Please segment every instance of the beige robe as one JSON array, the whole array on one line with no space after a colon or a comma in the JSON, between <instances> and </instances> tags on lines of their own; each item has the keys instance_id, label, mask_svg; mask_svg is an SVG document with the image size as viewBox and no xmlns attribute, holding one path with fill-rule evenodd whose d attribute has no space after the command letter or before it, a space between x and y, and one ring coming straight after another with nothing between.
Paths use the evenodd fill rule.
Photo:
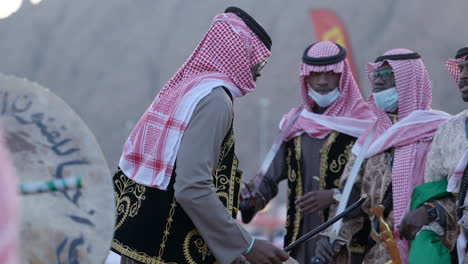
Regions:
<instances>
[{"instance_id":1,"label":"beige robe","mask_svg":"<svg viewBox=\"0 0 468 264\"><path fill-rule=\"evenodd\" d=\"M465 124L467 119L468 110L465 110L441 125L435 135L427 158L425 173L425 182L431 182L447 178L449 180L457 164L468 147L467 133ZM451 203L445 205L445 209L450 217L452 218L448 225L449 229L444 231L450 236L450 248L452 248L455 242L457 234L456 223L458 219L457 212L456 203L455 203L458 193L455 193ZM465 210L463 218L468 223L468 214ZM468 256L466 256L463 263L468 263ZM468 201L468 195L465 199L465 205Z\"/></svg>"},{"instance_id":2,"label":"beige robe","mask_svg":"<svg viewBox=\"0 0 468 264\"><path fill-rule=\"evenodd\" d=\"M363 216L350 219L343 219L342 226L340 232L340 236L346 244L346 250L337 257L336 263L349 263L349 250L351 246L349 243L352 236L360 230L362 226L365 217L374 218L368 210L380 204L387 188L391 181L391 171L390 162L391 154L387 152L376 155L365 160L361 170L356 180L355 186L361 189L361 193L366 193L368 197L361 207L364 214ZM363 263L384 263L391 259L383 243L376 243L366 254L365 258ZM342 184L344 186L346 180L357 157L353 155L350 159L343 173ZM393 227L393 212L391 212L386 220Z\"/></svg>"}]
</instances>

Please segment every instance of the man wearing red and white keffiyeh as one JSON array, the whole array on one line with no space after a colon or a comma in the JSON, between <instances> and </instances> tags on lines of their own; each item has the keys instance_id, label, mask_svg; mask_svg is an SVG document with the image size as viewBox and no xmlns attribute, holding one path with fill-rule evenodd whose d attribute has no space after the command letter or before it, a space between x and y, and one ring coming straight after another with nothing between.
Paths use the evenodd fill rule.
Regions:
<instances>
[{"instance_id":1,"label":"man wearing red and white keffiyeh","mask_svg":"<svg viewBox=\"0 0 468 264\"><path fill-rule=\"evenodd\" d=\"M449 181L446 190L455 196L455 200L451 207L446 207L446 213L452 217L454 222L461 218L460 223L463 228L456 242L459 263L468 263L468 259L465 255L468 237L468 211L466 210L468 202L467 192L468 186L468 110L464 110L440 126L435 135L427 160L425 174L425 182ZM448 71L455 81L460 90L463 101L468 102L468 45L457 51L455 58L448 59L446 66ZM450 225L446 225L443 230L446 233L450 232ZM455 242L456 232L452 232L452 246ZM453 227L456 224L451 223ZM437 198L436 202L440 202Z\"/></svg>"},{"instance_id":2,"label":"man wearing red and white keffiyeh","mask_svg":"<svg viewBox=\"0 0 468 264\"><path fill-rule=\"evenodd\" d=\"M243 217L249 214L251 218L258 211L265 207L269 201L275 197L278 191L278 185L282 180L287 180L288 186L288 205L286 233L284 244L289 245L300 237L321 224L328 219L330 205L337 203L342 192L338 189L338 183L342 172L346 164L349 153L355 141L373 122L375 118L367 103L363 99L351 72L345 49L336 43L325 41L321 41L307 47L303 55L300 71L300 91L302 102L298 108L294 108L284 116L280 123L281 132L280 136L282 140L278 153L268 153L275 156L264 176L260 174L242 191L241 200L251 200L249 209L242 211ZM309 263L315 251L316 239L314 238L304 243L292 251L290 255L300 263ZM362 241L353 241L363 245L367 242L367 237ZM358 254L363 252L352 252Z\"/></svg>"},{"instance_id":3,"label":"man wearing red and white keffiyeh","mask_svg":"<svg viewBox=\"0 0 468 264\"><path fill-rule=\"evenodd\" d=\"M288 254L264 240L256 240L235 221L242 173L237 169L238 161L234 152L234 141L232 124L233 114L233 100L255 90L255 82L270 55L271 39L258 22L240 8L231 7L215 17L209 30L196 49L177 72L161 90L154 101L140 119L125 144L118 169L114 176L115 192L117 200L117 221L112 250L121 255L123 263L230 263L247 260L252 263L279 263L288 259Z\"/></svg>"},{"instance_id":4,"label":"man wearing red and white keffiyeh","mask_svg":"<svg viewBox=\"0 0 468 264\"><path fill-rule=\"evenodd\" d=\"M2 138L0 140L0 210L1 214L0 219L0 263L5 264L15 264L19 263L19 230L18 226L19 220L19 198L17 192L17 188L18 184L14 175L14 171L12 161L9 157L7 149Z\"/></svg>"},{"instance_id":5,"label":"man wearing red and white keffiyeh","mask_svg":"<svg viewBox=\"0 0 468 264\"><path fill-rule=\"evenodd\" d=\"M405 214L409 212L413 190L424 182L424 165L432 138L438 126L450 117L446 112L431 110L432 94L431 84L428 73L421 58L418 54L406 49L394 49L387 52L373 63L368 63L367 70L372 85L373 93L369 99L370 106L377 117L375 135L365 155L366 159L355 185L361 188L361 192L368 195L366 202L362 205L363 219L359 217L344 220L340 235L345 243L350 242L350 236L360 229L364 220L369 219L375 232L380 233L377 220L368 210L382 204L386 209L384 214L385 220L393 229L401 263L408 263L409 241L404 239L400 234L399 226ZM392 258L383 241L374 236L375 243L366 254L364 263L385 263ZM364 133L357 141L352 150L354 155L360 152L362 146L370 131ZM357 156L353 156L348 163L342 178L346 179ZM333 255L318 249L317 253L321 259L329 259ZM415 217L410 220L412 225L425 224L416 221L421 218ZM415 230L410 228L411 232Z\"/></svg>"}]
</instances>

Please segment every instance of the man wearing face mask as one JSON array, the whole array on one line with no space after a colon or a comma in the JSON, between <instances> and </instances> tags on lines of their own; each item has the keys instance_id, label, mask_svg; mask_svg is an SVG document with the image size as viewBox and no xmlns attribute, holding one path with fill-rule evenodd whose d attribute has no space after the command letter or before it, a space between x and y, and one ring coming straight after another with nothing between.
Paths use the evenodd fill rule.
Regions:
<instances>
[{"instance_id":1,"label":"man wearing face mask","mask_svg":"<svg viewBox=\"0 0 468 264\"><path fill-rule=\"evenodd\" d=\"M419 54L406 49L394 49L377 58L375 62L367 64L367 71L372 85L373 93L369 100L370 106L377 117L375 136L365 154L366 159L355 183L368 197L362 207L363 216L344 220L340 232L340 238L332 244L327 236L320 240L317 247L316 254L321 261L327 263L342 249L341 253L336 259L338 263L348 263L346 249L353 234L360 229L364 220L370 220L372 225L372 237L374 241L368 244L364 263L385 263L390 260L408 263L409 242L401 237L398 227L404 215L410 210L411 198L414 189L423 183L426 156L434 134L438 126L450 117L446 112L431 110L432 92L430 80L427 71ZM352 150L353 155L347 165L342 177L343 185L363 145L370 131L363 134L357 141ZM384 210L381 220L388 223L390 239L384 239L380 236L385 225L372 213L378 206L383 206ZM447 219L441 215L441 221Z\"/></svg>"},{"instance_id":2,"label":"man wearing face mask","mask_svg":"<svg viewBox=\"0 0 468 264\"><path fill-rule=\"evenodd\" d=\"M375 117L361 96L359 89L351 73L345 49L336 43L326 41L313 44L306 49L303 55L300 70L300 88L302 104L285 115L280 124L281 132L285 139L282 143L264 177L258 177L244 187L241 193L241 200L250 200L250 208L242 212L244 220L250 212L250 219L254 213L264 208L269 201L277 195L279 183L286 179L288 183L288 206L285 245L289 245L307 232L321 224L328 218L330 205L335 204L340 198L341 191L337 188L340 176L346 164L349 153L356 139L373 121ZM301 263L309 263L314 251L316 242L313 238L291 252L291 256ZM359 242L367 241L367 234L362 234L363 240L359 241L356 236L356 254L362 253L359 247Z\"/></svg>"},{"instance_id":3,"label":"man wearing face mask","mask_svg":"<svg viewBox=\"0 0 468 264\"><path fill-rule=\"evenodd\" d=\"M432 143L426 164L425 177L426 186L432 185L430 196L428 192L423 193L428 197L429 204L443 204L443 208L437 207L432 211L426 212L421 206L407 214L400 227L402 235L413 240L416 232L423 230L412 243L411 255L413 255L413 246L432 247L434 243L428 243L421 240L422 234L436 238L442 234L451 234L453 238L450 242L449 249L455 244L456 228L456 221L462 217L462 231L457 241L459 263L468 263L468 259L465 255L467 243L468 214L466 210L468 183L468 110L464 110L439 127ZM468 102L468 46L457 51L454 59L449 59L445 65L459 87L463 101ZM445 214L451 221L439 226L437 219ZM434 195L448 193L452 193L454 197L435 197ZM427 227L440 227L434 232L430 232ZM414 252L415 257L420 257ZM441 251L447 255L447 251ZM411 219L418 219L417 222Z\"/></svg>"}]
</instances>

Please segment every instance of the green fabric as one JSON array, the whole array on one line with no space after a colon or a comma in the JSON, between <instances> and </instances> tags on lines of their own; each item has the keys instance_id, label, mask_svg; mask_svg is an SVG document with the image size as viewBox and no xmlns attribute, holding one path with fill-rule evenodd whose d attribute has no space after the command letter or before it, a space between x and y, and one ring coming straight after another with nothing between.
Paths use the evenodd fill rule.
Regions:
<instances>
[{"instance_id":1,"label":"green fabric","mask_svg":"<svg viewBox=\"0 0 468 264\"><path fill-rule=\"evenodd\" d=\"M412 242L409 254L408 263L411 264L440 264L451 263L451 258L450 254L448 250L443 244L439 237L435 232L428 230L422 230Z\"/></svg>"},{"instance_id":2,"label":"green fabric","mask_svg":"<svg viewBox=\"0 0 468 264\"><path fill-rule=\"evenodd\" d=\"M448 250L442 242L438 234L433 231L427 230L422 230L411 243L411 246L409 254L409 264L440 264L451 263L451 258ZM448 182L446 178L442 180L436 181L423 184L415 188L413 191L411 202L411 210L414 210L421 206L426 202L429 202L435 200L451 195L452 194L446 191Z\"/></svg>"},{"instance_id":3,"label":"green fabric","mask_svg":"<svg viewBox=\"0 0 468 264\"><path fill-rule=\"evenodd\" d=\"M448 183L447 179L443 179L438 181L430 182L420 185L413 190L411 201L411 210L415 210L426 202L436 200L452 194L448 192L446 192Z\"/></svg>"}]
</instances>

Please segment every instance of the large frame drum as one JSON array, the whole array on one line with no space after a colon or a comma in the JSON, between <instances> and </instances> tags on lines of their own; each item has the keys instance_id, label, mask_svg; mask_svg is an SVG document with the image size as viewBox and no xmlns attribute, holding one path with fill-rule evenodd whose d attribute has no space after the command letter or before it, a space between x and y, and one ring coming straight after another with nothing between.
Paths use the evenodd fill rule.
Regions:
<instances>
[{"instance_id":1,"label":"large frame drum","mask_svg":"<svg viewBox=\"0 0 468 264\"><path fill-rule=\"evenodd\" d=\"M21 236L21 255L22 263L35 264L64 264L103 263L110 249L114 229L115 215L115 204L112 177L103 154L93 134L77 114L62 100L47 89L26 80L0 74L0 117L7 146L10 151L20 183L43 181L73 177L83 177L84 187L79 189L23 195L21 199L22 211Z\"/></svg>"}]
</instances>

